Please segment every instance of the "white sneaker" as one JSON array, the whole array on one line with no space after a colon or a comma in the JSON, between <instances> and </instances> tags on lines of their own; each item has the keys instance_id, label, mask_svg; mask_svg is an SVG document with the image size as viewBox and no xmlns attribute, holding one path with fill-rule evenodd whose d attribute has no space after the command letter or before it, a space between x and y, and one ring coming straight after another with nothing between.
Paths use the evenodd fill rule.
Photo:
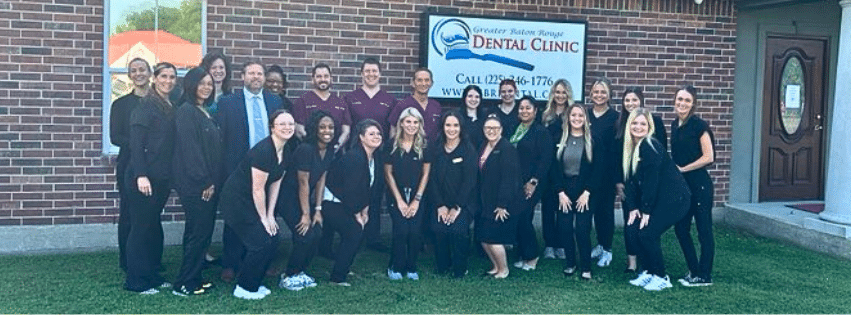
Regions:
<instances>
[{"instance_id":1,"label":"white sneaker","mask_svg":"<svg viewBox=\"0 0 851 315\"><path fill-rule=\"evenodd\" d=\"M266 287L263 285L262 285L258 287L258 292L265 294L263 295L267 295L271 294L271 290Z\"/></svg>"},{"instance_id":2,"label":"white sneaker","mask_svg":"<svg viewBox=\"0 0 851 315\"><path fill-rule=\"evenodd\" d=\"M652 280L653 275L650 274L646 272L648 271L643 271L643 272L639 274L637 278L634 279L629 281L630 284L636 286L643 287L649 282Z\"/></svg>"},{"instance_id":3,"label":"white sneaker","mask_svg":"<svg viewBox=\"0 0 851 315\"><path fill-rule=\"evenodd\" d=\"M644 286L644 289L650 291L660 291L667 288L671 288L672 285L668 276L663 277L665 278L659 277L654 275L650 281Z\"/></svg>"},{"instance_id":4,"label":"white sneaker","mask_svg":"<svg viewBox=\"0 0 851 315\"><path fill-rule=\"evenodd\" d=\"M566 259L566 255L565 250L564 248L557 248L555 252L556 257L559 259Z\"/></svg>"},{"instance_id":5,"label":"white sneaker","mask_svg":"<svg viewBox=\"0 0 851 315\"><path fill-rule=\"evenodd\" d=\"M314 278L310 276L303 272L301 272L296 276L300 278L305 288L306 287L316 287L317 285Z\"/></svg>"},{"instance_id":6,"label":"white sneaker","mask_svg":"<svg viewBox=\"0 0 851 315\"><path fill-rule=\"evenodd\" d=\"M543 253L543 258L548 259L554 259L556 258L555 253L555 251L553 247L546 247Z\"/></svg>"},{"instance_id":7,"label":"white sneaker","mask_svg":"<svg viewBox=\"0 0 851 315\"><path fill-rule=\"evenodd\" d=\"M282 279L279 283L279 287L292 291L299 291L305 287L302 280L298 275L293 275L295 276L286 277Z\"/></svg>"},{"instance_id":8,"label":"white sneaker","mask_svg":"<svg viewBox=\"0 0 851 315\"><path fill-rule=\"evenodd\" d=\"M519 268L523 268L525 264L522 260L520 261L518 261L513 264L514 267Z\"/></svg>"},{"instance_id":9,"label":"white sneaker","mask_svg":"<svg viewBox=\"0 0 851 315\"><path fill-rule=\"evenodd\" d=\"M693 277L692 276L691 272L690 271L682 278L678 279L678 282L684 286L688 286L689 282L691 282Z\"/></svg>"},{"instance_id":10,"label":"white sneaker","mask_svg":"<svg viewBox=\"0 0 851 315\"><path fill-rule=\"evenodd\" d=\"M153 295L159 293L160 291L155 288L151 288L149 289L138 293L141 295Z\"/></svg>"},{"instance_id":11,"label":"white sneaker","mask_svg":"<svg viewBox=\"0 0 851 315\"><path fill-rule=\"evenodd\" d=\"M604 267L609 266L612 260L612 252L610 251L603 250L602 254L599 256L599 260L597 264L600 267Z\"/></svg>"},{"instance_id":12,"label":"white sneaker","mask_svg":"<svg viewBox=\"0 0 851 315\"><path fill-rule=\"evenodd\" d=\"M256 292L251 292L246 290L238 285L237 284L234 290L233 295L238 298L250 300L258 300L262 299L266 297L266 294L265 294L258 289L258 291Z\"/></svg>"},{"instance_id":13,"label":"white sneaker","mask_svg":"<svg viewBox=\"0 0 851 315\"><path fill-rule=\"evenodd\" d=\"M595 259L601 256L604 250L602 246L600 245L598 245L592 249L591 254L591 258L594 259Z\"/></svg>"}]
</instances>

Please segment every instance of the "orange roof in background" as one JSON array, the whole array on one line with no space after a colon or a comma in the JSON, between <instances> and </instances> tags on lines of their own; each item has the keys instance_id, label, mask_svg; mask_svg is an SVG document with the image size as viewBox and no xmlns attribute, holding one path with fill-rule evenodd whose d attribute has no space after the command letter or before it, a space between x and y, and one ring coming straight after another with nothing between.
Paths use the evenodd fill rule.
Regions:
<instances>
[{"instance_id":1,"label":"orange roof in background","mask_svg":"<svg viewBox=\"0 0 851 315\"><path fill-rule=\"evenodd\" d=\"M131 31L115 34L109 38L109 63L110 65L123 57L135 46L140 43L152 52L157 53L159 61L164 61L172 63L179 68L183 68L195 66L200 63L201 55L201 45L193 43L163 30L157 31Z\"/></svg>"}]
</instances>

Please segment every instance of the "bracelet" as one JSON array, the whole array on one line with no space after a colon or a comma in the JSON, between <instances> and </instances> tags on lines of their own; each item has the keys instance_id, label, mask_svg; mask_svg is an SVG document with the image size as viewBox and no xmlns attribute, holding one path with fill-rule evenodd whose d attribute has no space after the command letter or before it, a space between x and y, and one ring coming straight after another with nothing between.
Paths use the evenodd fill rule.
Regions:
<instances>
[{"instance_id":1,"label":"bracelet","mask_svg":"<svg viewBox=\"0 0 851 315\"><path fill-rule=\"evenodd\" d=\"M319 206L315 206L314 210L315 209L317 211L322 211L322 207L320 204Z\"/></svg>"},{"instance_id":2,"label":"bracelet","mask_svg":"<svg viewBox=\"0 0 851 315\"><path fill-rule=\"evenodd\" d=\"M421 201L422 198L422 194L416 194L414 198L414 200L419 201Z\"/></svg>"}]
</instances>

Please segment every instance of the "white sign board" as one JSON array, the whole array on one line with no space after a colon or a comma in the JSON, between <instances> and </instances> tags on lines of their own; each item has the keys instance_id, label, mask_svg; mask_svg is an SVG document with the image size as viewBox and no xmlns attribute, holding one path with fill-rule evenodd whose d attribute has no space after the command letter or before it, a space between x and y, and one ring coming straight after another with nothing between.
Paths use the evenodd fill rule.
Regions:
<instances>
[{"instance_id":1,"label":"white sign board","mask_svg":"<svg viewBox=\"0 0 851 315\"><path fill-rule=\"evenodd\" d=\"M785 103L786 109L799 109L801 106L801 101L800 97L801 91L801 85L787 85L785 93Z\"/></svg>"},{"instance_id":2,"label":"white sign board","mask_svg":"<svg viewBox=\"0 0 851 315\"><path fill-rule=\"evenodd\" d=\"M547 100L552 83L562 78L570 82L577 102L583 100L586 45L586 22L476 17L456 15L427 14L423 18L427 20L423 25L428 27L422 33L422 40L427 42L421 46L425 50L425 65L434 73L433 86L429 93L429 97L459 99L466 85L475 84L483 90L483 99L499 99L498 85L501 80L507 78L514 79L518 88L517 96L530 95L539 100Z\"/></svg>"}]
</instances>

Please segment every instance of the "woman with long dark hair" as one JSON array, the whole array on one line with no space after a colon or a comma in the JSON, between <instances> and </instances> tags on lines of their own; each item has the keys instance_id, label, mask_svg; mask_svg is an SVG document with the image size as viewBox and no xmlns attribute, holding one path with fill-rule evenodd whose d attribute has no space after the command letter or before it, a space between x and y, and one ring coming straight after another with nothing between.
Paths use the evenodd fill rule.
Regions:
<instances>
[{"instance_id":1,"label":"woman with long dark hair","mask_svg":"<svg viewBox=\"0 0 851 315\"><path fill-rule=\"evenodd\" d=\"M118 239L119 251L119 264L121 269L126 272L127 268L126 253L126 244L130 229L130 222L128 186L125 185L124 177L130 163L130 119L132 111L139 105L141 99L147 95L151 89L151 68L148 62L144 59L138 57L131 60L128 64L128 78L134 83L132 92L117 99L113 103L110 110L110 139L112 144L119 147L119 152L116 162L116 170L115 177L119 195Z\"/></svg>"},{"instance_id":2,"label":"woman with long dark hair","mask_svg":"<svg viewBox=\"0 0 851 315\"><path fill-rule=\"evenodd\" d=\"M203 58L199 66L208 70L214 80L215 92L213 101L207 109L210 114L214 116L218 109L218 100L224 95L231 93L231 75L232 71L230 58L226 55L219 51L214 51L206 54Z\"/></svg>"},{"instance_id":3,"label":"woman with long dark hair","mask_svg":"<svg viewBox=\"0 0 851 315\"><path fill-rule=\"evenodd\" d=\"M627 120L631 112L638 108L644 108L645 104L642 89L638 87L629 87L623 92L622 107L619 117L615 143L623 143L625 135L629 134L627 126ZM652 137L658 141L661 146L660 151L667 152L667 134L666 129L662 120L658 115L652 115L655 128ZM624 273L634 273L637 271L636 248L637 244L632 244L629 239L625 238L625 244L627 255L627 266ZM617 193L621 200L625 197L623 191L624 188L623 175L620 171L616 185ZM623 146L615 145L616 152L615 157L623 157ZM628 220L628 211L622 211L624 222ZM617 169L622 171L622 167Z\"/></svg>"},{"instance_id":4,"label":"woman with long dark hair","mask_svg":"<svg viewBox=\"0 0 851 315\"><path fill-rule=\"evenodd\" d=\"M543 257L551 259L565 259L566 255L564 247L561 243L561 239L556 227L556 218L559 211L559 202L557 193L553 181L548 180L543 182L541 189L543 193L541 197L542 231L545 246ZM566 79L557 79L550 90L547 106L542 114L541 121L543 125L549 132L554 145L558 144L558 140L562 138L563 124L567 124L568 108L574 104L574 94L571 84ZM557 161L551 161L552 169Z\"/></svg>"},{"instance_id":5,"label":"woman with long dark hair","mask_svg":"<svg viewBox=\"0 0 851 315\"><path fill-rule=\"evenodd\" d=\"M557 230L565 251L565 268L563 272L566 276L572 276L577 270L576 258L578 249L580 277L584 280L591 280L591 247L590 234L593 209L589 208L589 199L597 190L601 182L600 175L605 165L598 160L601 160L599 146L594 145L597 141L593 136L583 106L578 104L574 104L566 109L567 117L563 125L563 132L558 143L554 163L551 169L551 176L552 184L559 202L559 210L557 214Z\"/></svg>"},{"instance_id":6,"label":"woman with long dark hair","mask_svg":"<svg viewBox=\"0 0 851 315\"><path fill-rule=\"evenodd\" d=\"M189 70L184 78L184 89L180 107L176 110L175 119L176 130L175 137L175 151L173 164L175 188L178 193L185 216L185 226L183 240L183 263L174 284L173 293L182 296L203 294L212 287L211 283L203 280L201 274L203 268L206 251L209 246L215 224L217 189L221 187L216 185L222 165L221 140L219 129L206 109L211 103L215 90L212 77L202 66Z\"/></svg>"},{"instance_id":7,"label":"woman with long dark hair","mask_svg":"<svg viewBox=\"0 0 851 315\"><path fill-rule=\"evenodd\" d=\"M714 198L714 187L713 182L706 168L713 163L715 158L714 136L708 123L694 114L697 106L698 95L696 89L690 85L682 88L677 91L674 102L674 107L677 118L671 123L671 156L688 184L692 194L692 200L687 215L676 225L675 230L690 272L683 278L678 281L685 286L707 286L712 285L712 270L714 259L714 238L712 228L712 210ZM691 235L691 225L693 216L697 230L701 253L698 260Z\"/></svg>"},{"instance_id":8,"label":"woman with long dark hair","mask_svg":"<svg viewBox=\"0 0 851 315\"><path fill-rule=\"evenodd\" d=\"M468 141L475 147L479 147L484 140L484 134L482 129L482 125L485 117L484 111L481 105L482 101L482 90L476 85L468 85L464 90L462 94L461 101L464 106L461 113L462 123L462 127L467 129L463 132L467 135Z\"/></svg>"},{"instance_id":9,"label":"woman with long dark hair","mask_svg":"<svg viewBox=\"0 0 851 315\"><path fill-rule=\"evenodd\" d=\"M341 236L341 242L335 256L335 262L331 273L330 282L342 286L350 286L346 279L359 247L363 234L363 230L369 219L369 211L370 199L376 188L376 177L382 175L380 159L376 159L376 152L382 144L382 132L380 124L371 119L364 119L355 126L355 132L357 136L352 138L351 145L348 151L330 167L326 176L326 185L323 197L322 208L325 227L339 232Z\"/></svg>"},{"instance_id":10,"label":"woman with long dark hair","mask_svg":"<svg viewBox=\"0 0 851 315\"><path fill-rule=\"evenodd\" d=\"M521 98L518 105L518 125L508 141L517 148L518 163L515 167L519 167L520 182L523 183L522 190L523 199L516 215L518 219L517 246L519 259L513 266L526 270L535 270L538 260L538 241L533 223L534 213L534 208L540 199L542 190L538 188L541 183L546 181L552 159L553 144L549 133L545 127L536 121L537 109L534 98L528 95Z\"/></svg>"},{"instance_id":11,"label":"woman with long dark hair","mask_svg":"<svg viewBox=\"0 0 851 315\"><path fill-rule=\"evenodd\" d=\"M295 131L295 121L291 114L283 110L278 110L269 117L270 135L251 148L224 184L219 205L225 222L238 237L246 249L242 262L237 284L233 292L234 297L253 300L262 299L272 292L261 283L269 265L274 257L278 243L277 235L279 230L274 211L279 195L281 181L292 151L291 139Z\"/></svg>"},{"instance_id":12,"label":"woman with long dark hair","mask_svg":"<svg viewBox=\"0 0 851 315\"><path fill-rule=\"evenodd\" d=\"M467 259L469 248L469 228L475 213L477 213L475 190L477 173L475 149L465 137L465 127L462 123L463 115L453 109L442 115L440 122L441 131L430 152L434 155L430 158L432 164L428 187L429 204L434 208L430 220L431 227L435 234L435 256L437 271L441 274L451 270L455 278L463 278L467 271Z\"/></svg>"},{"instance_id":13,"label":"woman with long dark hair","mask_svg":"<svg viewBox=\"0 0 851 315\"><path fill-rule=\"evenodd\" d=\"M331 115L323 110L317 110L312 113L305 127L306 135L303 142L298 146L293 155L294 160L290 172L286 175L281 187L281 196L278 203L278 214L282 216L291 231L293 242L293 247L286 270L281 276L279 287L293 291L297 291L303 288L316 286L315 279L304 272L317 252L317 246L322 234L323 218L321 208L323 190L326 172L335 158L336 153L332 144L337 135L336 123Z\"/></svg>"},{"instance_id":14,"label":"woman with long dark hair","mask_svg":"<svg viewBox=\"0 0 851 315\"><path fill-rule=\"evenodd\" d=\"M672 287L665 270L661 246L661 235L685 216L689 206L690 194L686 181L666 152L661 151L661 144L652 137L654 126L650 111L644 108L633 110L628 119L629 135L624 137L623 148L622 167L626 182L624 208L628 212L625 233L637 247L637 254L645 271L629 282L650 291L657 291Z\"/></svg>"},{"instance_id":15,"label":"woman with long dark hair","mask_svg":"<svg viewBox=\"0 0 851 315\"><path fill-rule=\"evenodd\" d=\"M400 280L403 272L408 279L419 280L416 262L422 246L422 219L426 210L422 204L422 200L428 181L431 161L424 158L429 155L426 148L425 132L423 128L423 117L416 108L407 108L401 112L395 129L396 133L384 156L384 174L392 201L389 210L392 221L392 251L388 271L388 277L392 280Z\"/></svg>"},{"instance_id":16,"label":"woman with long dark hair","mask_svg":"<svg viewBox=\"0 0 851 315\"><path fill-rule=\"evenodd\" d=\"M480 186L478 198L480 209L475 226L475 234L492 264L492 268L486 274L498 279L506 278L509 274L505 249L505 244L511 244L516 241L517 225L522 189L517 168L518 162L517 150L502 135L503 125L498 117L487 117L484 122L484 130L486 141L482 145L478 159L479 174L478 179Z\"/></svg>"},{"instance_id":17,"label":"woman with long dark hair","mask_svg":"<svg viewBox=\"0 0 851 315\"><path fill-rule=\"evenodd\" d=\"M616 126L618 114L609 104L613 95L611 83L607 78L599 78L592 84L591 93L591 99L593 106L588 109L587 118L591 126L591 131L599 140L597 144L601 147L601 155L599 161L609 166L605 168L605 173L600 175L603 177L599 190L591 196L590 206L593 211L594 223L598 245L591 251L592 258L598 258L597 266L602 267L608 266L612 259L612 246L614 230L614 206L616 191L615 186L619 172L616 169L618 160L615 142Z\"/></svg>"},{"instance_id":18,"label":"woman with long dark hair","mask_svg":"<svg viewBox=\"0 0 851 315\"><path fill-rule=\"evenodd\" d=\"M175 128L173 105L168 98L175 85L177 71L174 65L164 62L155 65L153 91L145 96L131 114L130 142L131 152L131 166L125 174L125 184L129 188L131 224L126 246L127 272L125 289L146 294L154 294L160 292L156 289L171 287L159 273L162 258L163 244L163 233L160 215L171 191L171 178Z\"/></svg>"}]
</instances>

